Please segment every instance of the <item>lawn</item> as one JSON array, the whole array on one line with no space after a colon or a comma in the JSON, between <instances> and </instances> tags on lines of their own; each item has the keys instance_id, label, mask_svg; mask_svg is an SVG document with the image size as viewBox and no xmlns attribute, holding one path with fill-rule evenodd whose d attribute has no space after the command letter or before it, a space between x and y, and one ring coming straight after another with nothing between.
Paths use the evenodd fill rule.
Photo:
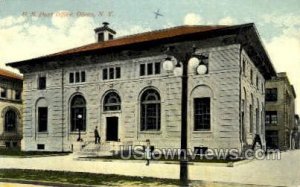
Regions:
<instances>
[{"instance_id":1,"label":"lawn","mask_svg":"<svg viewBox=\"0 0 300 187\"><path fill-rule=\"evenodd\" d=\"M33 170L11 169L0 169L0 180L11 179L23 180L38 181L55 183L74 184L94 185L117 186L125 186L129 185L140 186L160 186L171 185L169 186L179 185L179 180L167 179L161 179L146 177L136 177L124 176L108 174L98 174L78 172L51 171Z\"/></svg>"},{"instance_id":2,"label":"lawn","mask_svg":"<svg viewBox=\"0 0 300 187\"><path fill-rule=\"evenodd\" d=\"M18 157L35 156L39 156L56 155L66 155L70 153L64 152L50 152L34 151L27 151L27 152L19 150L20 149L0 149L0 156L14 156Z\"/></svg>"}]
</instances>

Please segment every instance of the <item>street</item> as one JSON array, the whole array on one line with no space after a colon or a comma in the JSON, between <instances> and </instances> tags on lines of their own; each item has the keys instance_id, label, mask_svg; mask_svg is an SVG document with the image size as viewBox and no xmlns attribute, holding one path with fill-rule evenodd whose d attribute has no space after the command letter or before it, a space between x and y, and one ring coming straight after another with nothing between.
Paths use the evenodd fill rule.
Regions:
<instances>
[{"instance_id":1,"label":"street","mask_svg":"<svg viewBox=\"0 0 300 187\"><path fill-rule=\"evenodd\" d=\"M200 180L210 182L238 183L243 184L268 185L273 186L295 186L300 185L300 150L292 150L294 151L282 152L280 160L256 160L232 167L219 166L208 164L197 164L189 166L189 179L194 180ZM150 166L146 166L144 162L116 161L84 160L74 160L73 155L69 155L65 156L40 157L26 158L0 157L0 168L3 169L11 168L28 169L72 171L77 172L85 172L109 174L115 174L133 176L142 176L164 178L178 178L179 174L179 164L165 164L152 162Z\"/></svg>"}]
</instances>

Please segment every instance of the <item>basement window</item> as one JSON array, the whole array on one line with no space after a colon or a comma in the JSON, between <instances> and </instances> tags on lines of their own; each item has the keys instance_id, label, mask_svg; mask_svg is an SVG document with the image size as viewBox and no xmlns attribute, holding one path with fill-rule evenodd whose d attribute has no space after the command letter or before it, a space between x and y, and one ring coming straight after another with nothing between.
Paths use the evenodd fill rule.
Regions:
<instances>
[{"instance_id":1,"label":"basement window","mask_svg":"<svg viewBox=\"0 0 300 187\"><path fill-rule=\"evenodd\" d=\"M208 147L194 147L194 153L197 155L203 155L207 153Z\"/></svg>"},{"instance_id":2,"label":"basement window","mask_svg":"<svg viewBox=\"0 0 300 187\"><path fill-rule=\"evenodd\" d=\"M37 144L37 149L40 150L44 150L45 148L45 144Z\"/></svg>"}]
</instances>

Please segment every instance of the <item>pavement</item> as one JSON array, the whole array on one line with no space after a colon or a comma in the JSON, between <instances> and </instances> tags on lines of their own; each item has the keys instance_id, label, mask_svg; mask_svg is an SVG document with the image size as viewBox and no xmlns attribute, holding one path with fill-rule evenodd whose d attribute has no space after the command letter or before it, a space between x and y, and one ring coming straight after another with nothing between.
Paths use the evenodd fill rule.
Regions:
<instances>
[{"instance_id":1,"label":"pavement","mask_svg":"<svg viewBox=\"0 0 300 187\"><path fill-rule=\"evenodd\" d=\"M300 186L300 150L294 150L292 151L282 152L280 160L255 160L242 164L237 164L233 167L219 166L212 164L199 164L189 165L189 179L210 182L210 184L218 182L225 183L244 184L248 185L285 186ZM65 156L37 157L26 158L0 157L0 168L3 169L11 168L26 169L51 170L83 172L124 175L131 176L138 176L162 178L168 178L177 179L179 175L179 164L166 164L159 162L151 162L149 167L142 162L117 161L89 160L75 160L73 155L69 155Z\"/></svg>"}]
</instances>

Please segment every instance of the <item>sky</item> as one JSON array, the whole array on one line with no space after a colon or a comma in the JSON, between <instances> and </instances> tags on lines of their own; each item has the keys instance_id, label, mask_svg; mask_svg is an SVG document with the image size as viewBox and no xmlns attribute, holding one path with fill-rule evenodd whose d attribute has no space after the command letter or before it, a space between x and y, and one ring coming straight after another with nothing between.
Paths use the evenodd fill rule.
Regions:
<instances>
[{"instance_id":1,"label":"sky","mask_svg":"<svg viewBox=\"0 0 300 187\"><path fill-rule=\"evenodd\" d=\"M12 69L4 65L7 63L32 58L91 43L95 41L93 29L102 25L102 22L106 21L110 23L110 27L117 31L117 37L142 32L166 28L181 25L214 25L218 24L227 25L250 23L255 23L263 43L272 61L277 72L287 72L290 81L295 87L297 95L300 93L300 0L294 0L184 0L82 0L53 0L49 1L35 0L0 0L0 68ZM163 15L156 18L154 12L158 11ZM299 100L297 105L300 106L300 98Z\"/></svg>"}]
</instances>

